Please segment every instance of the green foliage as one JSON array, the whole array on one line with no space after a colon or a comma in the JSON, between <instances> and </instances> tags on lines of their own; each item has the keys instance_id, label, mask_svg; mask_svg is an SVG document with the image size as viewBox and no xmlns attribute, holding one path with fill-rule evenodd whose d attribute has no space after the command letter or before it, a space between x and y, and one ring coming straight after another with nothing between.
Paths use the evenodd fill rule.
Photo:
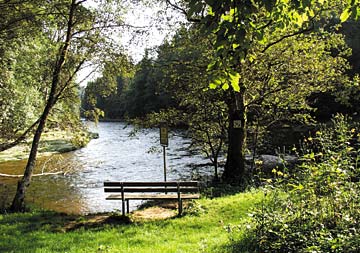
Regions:
<instances>
[{"instance_id":1,"label":"green foliage","mask_svg":"<svg viewBox=\"0 0 360 253\"><path fill-rule=\"evenodd\" d=\"M184 28L180 29L172 40L163 43L157 50L157 56L152 59L143 59L125 97L125 107L130 117L140 117L149 112L156 111L146 119L153 126L158 125L160 121L165 121L172 125L184 125L189 126L189 132L193 141L193 147L200 148L216 165L218 156L225 149L228 142L229 112L229 105L238 103L241 98L234 98L231 93L234 89L238 91L240 81L242 86L244 106L248 113L248 118L251 128L266 131L268 127L283 120L307 123L311 120L310 113L314 110L309 106L308 97L315 92L319 93L339 90L338 97L345 102L358 91L354 82L350 82L344 73L350 68L345 58L350 54L342 36L333 32L320 29L311 33L298 34L282 40L263 51L264 47L260 42L252 42L253 58L241 61L241 68L238 72L230 70L224 72L214 60L211 48L211 41L214 35L203 35L196 25L188 29ZM175 103L165 103L163 107L158 103L159 97L153 94L167 94L173 98ZM210 88L220 87L224 88L234 87L226 92L218 89L208 89L208 84L211 79L214 83L210 84ZM265 31L264 36L275 40L273 32ZM276 34L278 39L285 34ZM214 82L213 76L217 77ZM159 112L160 108L165 108Z\"/></svg>"},{"instance_id":2,"label":"green foliage","mask_svg":"<svg viewBox=\"0 0 360 253\"><path fill-rule=\"evenodd\" d=\"M270 187L263 203L252 213L253 219L248 240L256 244L256 252L358 252L360 235L359 231L360 227L358 221L360 217L360 202L358 197L360 192L359 181L359 168L360 154L359 141L359 127L350 126L348 119L341 115L337 115L333 120L332 128L327 127L317 131L315 136L307 138L306 153L302 156L303 164L299 167L297 172L290 175L283 172L274 171L279 179L276 188Z\"/></svg>"},{"instance_id":3,"label":"green foliage","mask_svg":"<svg viewBox=\"0 0 360 253\"><path fill-rule=\"evenodd\" d=\"M99 68L104 70L104 79L113 90L116 85L116 81L111 74L114 70L113 66L127 66L127 59L108 36L108 30L120 25L119 15L123 14L120 3L115 4L104 1L98 2L96 9L81 4L87 1L17 1L11 0L0 3L0 66L2 70L0 74L0 134L1 144L10 143L23 135L39 118L51 91L51 87L58 74L59 78L57 87L53 92L56 105L50 116L47 127L76 128L79 123L79 95L78 86L75 82L75 78L84 63L94 62ZM70 35L70 46L66 53L66 57L59 74L53 73L59 58L59 53L67 33L69 7L72 2L75 9ZM116 12L111 8L120 7Z\"/></svg>"},{"instance_id":4,"label":"green foliage","mask_svg":"<svg viewBox=\"0 0 360 253\"><path fill-rule=\"evenodd\" d=\"M44 98L46 95L46 88L42 80L49 78L45 75L41 75L43 70L45 72L49 70L49 64L44 56L49 54L50 49L52 46L46 38L40 36L36 38L21 42L19 38L9 39L3 44L1 42L0 64L2 71L0 78L0 83L1 87L0 92L0 105L1 109L0 120L0 138L6 138L11 139L16 137L19 131L25 129L35 121L39 115L44 104Z\"/></svg>"},{"instance_id":5,"label":"green foliage","mask_svg":"<svg viewBox=\"0 0 360 253\"><path fill-rule=\"evenodd\" d=\"M209 54L209 44L208 37L202 35L197 27L195 26L188 28L182 28L178 30L173 39L168 42L163 43L158 49L158 55L154 61L153 70L156 74L151 74L152 81L159 89L159 93L169 94L174 102L167 105L161 112L151 113L146 120L154 126L158 125L161 121L165 121L171 126L186 126L192 141L190 148L201 150L204 155L209 158L215 168L215 177L217 177L218 158L223 151L225 146L227 119L227 108L224 100L227 95L218 90L208 89L208 85L209 77L206 70L207 66L211 60L211 54Z\"/></svg>"},{"instance_id":6,"label":"green foliage","mask_svg":"<svg viewBox=\"0 0 360 253\"><path fill-rule=\"evenodd\" d=\"M222 71L222 77L219 79L219 74L215 76L213 84L222 83L226 80L229 71L239 72L239 66L242 60L257 58L253 51L253 44L260 44L265 48L275 42L279 38L278 34L289 34L303 30L312 26L314 21L322 19L331 16L340 16L343 22L358 10L357 1L352 1L347 4L343 1L322 1L315 0L311 1L307 0L301 1L265 1L261 0L249 1L236 1L232 0L220 1L210 1L188 0L188 18L196 19L200 21L203 31L208 34L212 33L216 35L214 42L214 48L216 51L216 57L210 66L215 66ZM266 33L270 33L271 37L266 36ZM227 83L223 88L229 87ZM237 89L237 85L233 88Z\"/></svg>"},{"instance_id":7,"label":"green foliage","mask_svg":"<svg viewBox=\"0 0 360 253\"><path fill-rule=\"evenodd\" d=\"M269 1L257 0L251 1L241 0L211 1L187 0L188 19L199 20L203 34L211 35L213 57L208 66L210 88L230 89L231 97L226 101L229 110L229 133L227 161L223 175L227 178L245 178L247 173L245 166L245 149L248 112L256 115L258 122L265 121L264 125L272 124L277 121L285 118L305 122L309 121L308 113L310 109L305 98L313 92L324 92L332 89L337 82L342 88L346 80L341 80L345 73L346 64L340 55L330 54L331 47L335 45L324 26L329 25L329 20L340 16L347 4L342 0L336 1L296 1ZM234 119L240 119L242 123L240 128L232 128ZM327 73L322 76L322 66ZM319 48L314 47L321 40Z\"/></svg>"},{"instance_id":8,"label":"green foliage","mask_svg":"<svg viewBox=\"0 0 360 253\"><path fill-rule=\"evenodd\" d=\"M351 89L346 89L343 87L353 87L344 72L350 68L345 57L349 52L341 35L337 35L324 31L317 33L305 34L290 38L279 43L270 48L265 53L259 53L257 58L252 62L245 62L242 73L244 83L247 88L246 101L250 112L255 112L265 126L269 122L273 123L278 120L291 120L299 122L308 122L310 118L309 114L312 110L307 99L311 94L316 93L330 92L338 87L344 92ZM335 50L339 50L340 54L334 56L331 52Z\"/></svg>"},{"instance_id":9,"label":"green foliage","mask_svg":"<svg viewBox=\"0 0 360 253\"><path fill-rule=\"evenodd\" d=\"M169 98L165 89L160 89L160 85L162 80L162 74L159 69L155 67L152 59L146 54L142 61L137 65L137 70L133 79L130 84L129 88L125 95L126 101L125 108L127 116L131 118L141 118L150 113L157 112L163 108L169 106Z\"/></svg>"},{"instance_id":10,"label":"green foliage","mask_svg":"<svg viewBox=\"0 0 360 253\"><path fill-rule=\"evenodd\" d=\"M340 17L341 22L345 22L346 21L351 17L355 19L359 19L360 17L360 1L358 0L352 0L350 1L346 1L348 2L346 7L341 14Z\"/></svg>"},{"instance_id":11,"label":"green foliage","mask_svg":"<svg viewBox=\"0 0 360 253\"><path fill-rule=\"evenodd\" d=\"M148 113L157 112L161 109L168 106L172 102L170 97L167 93L165 89L161 89L159 86L163 78L160 70L154 66L152 60L147 55L135 67L127 57L122 59L121 63L112 62L114 64L107 63L102 76L94 81L88 83L82 98L82 107L84 111L83 115L92 120L96 118L103 117L107 119L142 118ZM98 114L95 118L97 112L101 112L103 115Z\"/></svg>"}]
</instances>

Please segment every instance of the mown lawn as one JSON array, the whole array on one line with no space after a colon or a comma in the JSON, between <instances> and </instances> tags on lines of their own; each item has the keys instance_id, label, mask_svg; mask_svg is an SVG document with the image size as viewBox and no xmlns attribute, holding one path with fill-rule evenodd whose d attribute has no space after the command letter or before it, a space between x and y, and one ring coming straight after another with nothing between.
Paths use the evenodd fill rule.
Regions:
<instances>
[{"instance_id":1,"label":"mown lawn","mask_svg":"<svg viewBox=\"0 0 360 253\"><path fill-rule=\"evenodd\" d=\"M202 199L197 201L192 209L183 217L157 221L126 221L119 217L111 217L105 222L93 223L87 226L81 226L88 217L76 217L47 212L37 212L21 214L10 214L0 215L0 252L132 252L136 253L163 252L223 252L229 241L225 226L230 225L237 225L248 218L248 213L255 204L260 201L263 195L261 191L256 191L212 199Z\"/></svg>"}]
</instances>

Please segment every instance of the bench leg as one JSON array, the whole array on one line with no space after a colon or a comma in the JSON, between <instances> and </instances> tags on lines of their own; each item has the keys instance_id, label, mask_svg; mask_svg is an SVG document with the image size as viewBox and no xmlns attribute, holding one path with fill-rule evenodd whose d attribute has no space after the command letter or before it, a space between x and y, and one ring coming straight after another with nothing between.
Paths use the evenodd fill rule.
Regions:
<instances>
[{"instance_id":1,"label":"bench leg","mask_svg":"<svg viewBox=\"0 0 360 253\"><path fill-rule=\"evenodd\" d=\"M126 201L122 200L122 215L125 216L126 215L125 212L125 202Z\"/></svg>"},{"instance_id":2,"label":"bench leg","mask_svg":"<svg viewBox=\"0 0 360 253\"><path fill-rule=\"evenodd\" d=\"M181 216L182 212L182 199L179 199L178 202L178 215Z\"/></svg>"},{"instance_id":3,"label":"bench leg","mask_svg":"<svg viewBox=\"0 0 360 253\"><path fill-rule=\"evenodd\" d=\"M127 214L129 214L129 199L126 200L127 208Z\"/></svg>"}]
</instances>

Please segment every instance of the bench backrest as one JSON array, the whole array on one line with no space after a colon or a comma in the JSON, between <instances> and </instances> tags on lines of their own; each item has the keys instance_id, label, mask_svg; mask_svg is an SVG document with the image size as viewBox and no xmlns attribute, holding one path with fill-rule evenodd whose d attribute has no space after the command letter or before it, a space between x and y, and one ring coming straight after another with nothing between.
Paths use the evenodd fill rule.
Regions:
<instances>
[{"instance_id":1,"label":"bench backrest","mask_svg":"<svg viewBox=\"0 0 360 253\"><path fill-rule=\"evenodd\" d=\"M175 192L188 193L199 192L199 185L197 181L180 181L178 182L174 181L169 182L104 182L104 191L107 192L134 192L132 193L139 192Z\"/></svg>"}]
</instances>

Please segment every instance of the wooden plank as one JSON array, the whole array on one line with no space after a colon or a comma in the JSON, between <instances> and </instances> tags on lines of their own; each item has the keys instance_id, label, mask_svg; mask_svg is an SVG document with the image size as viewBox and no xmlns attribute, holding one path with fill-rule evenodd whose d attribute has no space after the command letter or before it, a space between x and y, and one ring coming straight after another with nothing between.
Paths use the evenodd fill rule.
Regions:
<instances>
[{"instance_id":1,"label":"wooden plank","mask_svg":"<svg viewBox=\"0 0 360 253\"><path fill-rule=\"evenodd\" d=\"M125 194L124 197L125 200L131 200L160 199L167 200L172 199L176 200L178 199L178 195L176 194ZM200 198L200 194L181 194L181 199L196 199ZM122 198L121 194L111 194L105 199L108 200L121 200Z\"/></svg>"},{"instance_id":2,"label":"wooden plank","mask_svg":"<svg viewBox=\"0 0 360 253\"><path fill-rule=\"evenodd\" d=\"M147 188L134 188L124 187L124 192L166 192L164 191L171 192L177 192L177 188L172 187L164 188L166 187L159 188L161 187ZM122 189L120 188L104 188L104 191L107 192L122 192Z\"/></svg>"},{"instance_id":3,"label":"wooden plank","mask_svg":"<svg viewBox=\"0 0 360 253\"><path fill-rule=\"evenodd\" d=\"M125 192L135 192L133 193L140 192L160 192L158 193L165 192L178 192L178 188L172 187L163 187L143 188L134 188L124 187L123 189L121 188L104 188L104 191L107 192L122 192L122 190ZM199 189L194 187L188 187L186 188L180 187L179 190L184 193L199 192Z\"/></svg>"},{"instance_id":4,"label":"wooden plank","mask_svg":"<svg viewBox=\"0 0 360 253\"><path fill-rule=\"evenodd\" d=\"M177 181L159 182L114 182L106 181L108 182L104 182L104 186L107 187L119 187L122 185L132 187L140 187L145 186L143 187L150 186L177 186L178 184L181 186L197 187L198 186L198 182L196 181L183 181L175 182Z\"/></svg>"}]
</instances>

